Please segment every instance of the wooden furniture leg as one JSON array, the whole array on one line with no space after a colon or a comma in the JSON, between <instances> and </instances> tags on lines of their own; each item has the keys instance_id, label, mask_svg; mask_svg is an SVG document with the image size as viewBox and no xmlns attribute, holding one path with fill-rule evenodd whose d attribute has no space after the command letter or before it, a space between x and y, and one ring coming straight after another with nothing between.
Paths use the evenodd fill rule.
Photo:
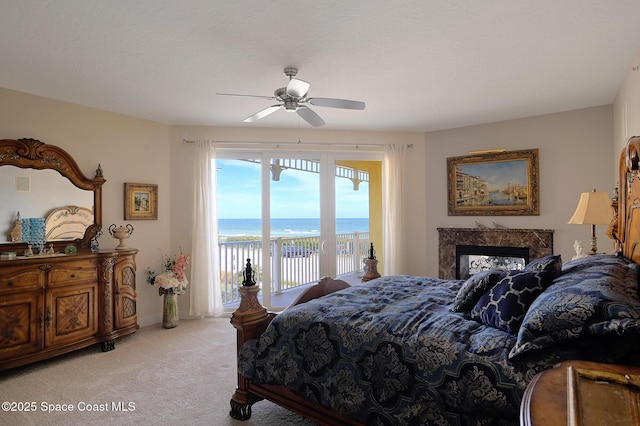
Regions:
<instances>
[{"instance_id":1,"label":"wooden furniture leg","mask_svg":"<svg viewBox=\"0 0 640 426\"><path fill-rule=\"evenodd\" d=\"M241 302L239 307L232 315L230 322L237 330L237 353L246 341L257 338L265 329L275 315L274 313L269 313L260 303L258 299L258 294L260 290L260 286L244 286L239 288L241 298ZM262 399L248 391L250 381L243 376L238 371L238 385L236 390L230 401L231 409L230 413L231 417L240 420L245 420L250 418L251 414L251 406L256 402Z\"/></svg>"}]
</instances>

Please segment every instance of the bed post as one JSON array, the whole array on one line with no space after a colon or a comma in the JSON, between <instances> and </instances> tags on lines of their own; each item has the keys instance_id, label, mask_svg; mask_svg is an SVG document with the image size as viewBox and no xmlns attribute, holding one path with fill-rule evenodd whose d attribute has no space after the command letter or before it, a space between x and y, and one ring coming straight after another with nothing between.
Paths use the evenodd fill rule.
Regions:
<instances>
[{"instance_id":1,"label":"bed post","mask_svg":"<svg viewBox=\"0 0 640 426\"><path fill-rule=\"evenodd\" d=\"M616 227L614 230L616 238L617 251L621 251L623 256L637 263L640 263L640 225L638 225L640 219L640 136L632 136L628 141L620 156L619 168L617 214Z\"/></svg>"},{"instance_id":2,"label":"bed post","mask_svg":"<svg viewBox=\"0 0 640 426\"><path fill-rule=\"evenodd\" d=\"M275 314L267 312L267 309L262 306L258 299L258 294L261 288L256 285L244 285L243 281L243 286L239 288L241 300L240 305L236 311L232 314L230 322L237 331L237 354L239 354L240 349L246 341L257 338L265 329ZM238 371L238 386L230 401L231 409L230 413L231 417L240 420L245 420L250 418L251 414L251 405L262 398L248 392L250 381L243 376Z\"/></svg>"}]
</instances>

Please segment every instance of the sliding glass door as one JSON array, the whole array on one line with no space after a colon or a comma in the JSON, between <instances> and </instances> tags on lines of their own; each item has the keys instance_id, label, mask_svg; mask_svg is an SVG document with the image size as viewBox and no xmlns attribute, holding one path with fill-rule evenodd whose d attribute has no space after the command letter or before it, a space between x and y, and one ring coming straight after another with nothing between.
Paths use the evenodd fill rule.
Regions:
<instances>
[{"instance_id":1,"label":"sliding glass door","mask_svg":"<svg viewBox=\"0 0 640 426\"><path fill-rule=\"evenodd\" d=\"M373 161L346 159L342 156L332 160L335 170L333 181L335 189L335 243L331 243L335 248L335 275L353 274L362 275L364 266L363 259L368 251L372 242L379 251L382 247L381 161Z\"/></svg>"},{"instance_id":2,"label":"sliding glass door","mask_svg":"<svg viewBox=\"0 0 640 426\"><path fill-rule=\"evenodd\" d=\"M321 258L325 256L321 251L321 245L323 241L321 205L321 164L318 158L307 156L303 158L290 156L269 158L269 190L268 203L270 207L268 213L270 228L269 232L271 260L272 292L278 296L284 292L318 280L321 276ZM277 299L282 301L279 305L285 304L286 298L274 298L271 305L276 305Z\"/></svg>"},{"instance_id":3,"label":"sliding glass door","mask_svg":"<svg viewBox=\"0 0 640 426\"><path fill-rule=\"evenodd\" d=\"M362 155L330 153L238 153L224 152L217 161L218 209L222 280L226 305L235 303L236 286L242 280L241 273L244 263L250 258L263 290L261 294L263 305L274 309L286 307L305 285L318 281L321 277L361 273L363 256L375 234L381 236L381 228L370 233L370 222L381 223L381 204L371 187L370 176L379 179L380 161L363 159ZM369 198L373 192L373 203Z\"/></svg>"}]
</instances>

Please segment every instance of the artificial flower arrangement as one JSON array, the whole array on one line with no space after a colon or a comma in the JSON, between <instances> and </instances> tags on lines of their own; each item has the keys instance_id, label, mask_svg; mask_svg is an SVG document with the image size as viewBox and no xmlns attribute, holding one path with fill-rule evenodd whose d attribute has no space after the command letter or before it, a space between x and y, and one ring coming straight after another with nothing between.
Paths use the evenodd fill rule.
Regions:
<instances>
[{"instance_id":1,"label":"artificial flower arrangement","mask_svg":"<svg viewBox=\"0 0 640 426\"><path fill-rule=\"evenodd\" d=\"M181 253L172 258L165 255L163 262L163 272L159 274L148 268L146 272L147 282L158 289L159 295L170 294L175 294L179 295L184 293L188 285L188 281L186 277L186 267L191 257L187 255Z\"/></svg>"}]
</instances>

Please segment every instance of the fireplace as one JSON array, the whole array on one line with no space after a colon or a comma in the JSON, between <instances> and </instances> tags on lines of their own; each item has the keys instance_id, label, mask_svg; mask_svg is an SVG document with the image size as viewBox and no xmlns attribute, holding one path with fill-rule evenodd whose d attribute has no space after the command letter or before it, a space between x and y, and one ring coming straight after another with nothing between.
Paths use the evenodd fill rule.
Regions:
<instances>
[{"instance_id":1,"label":"fireplace","mask_svg":"<svg viewBox=\"0 0 640 426\"><path fill-rule=\"evenodd\" d=\"M466 279L479 272L486 270L498 268L508 270L522 270L529 261L529 248L519 247L504 247L465 245L456 245L456 279Z\"/></svg>"},{"instance_id":2,"label":"fireplace","mask_svg":"<svg viewBox=\"0 0 640 426\"><path fill-rule=\"evenodd\" d=\"M469 259L476 263L471 269L477 271L478 267L483 268L489 268L491 264L509 269L519 269L530 260L553 254L553 230L543 229L475 228L438 228L439 236L439 277L446 279L464 279L468 277L470 270ZM478 263L482 263L488 258L486 265L478 266Z\"/></svg>"}]
</instances>

